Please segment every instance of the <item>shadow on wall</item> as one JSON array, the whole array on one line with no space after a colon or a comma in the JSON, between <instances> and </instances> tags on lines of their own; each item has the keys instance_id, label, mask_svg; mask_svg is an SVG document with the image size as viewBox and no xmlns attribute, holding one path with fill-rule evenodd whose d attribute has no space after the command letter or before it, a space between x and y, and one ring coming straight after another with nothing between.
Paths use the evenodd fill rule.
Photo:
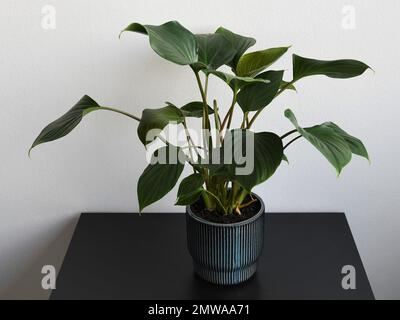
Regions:
<instances>
[{"instance_id":1,"label":"shadow on wall","mask_svg":"<svg viewBox=\"0 0 400 320\"><path fill-rule=\"evenodd\" d=\"M65 255L69 243L79 217L77 214L75 217L67 219L60 224L59 228L54 237L48 239L43 246L45 248L37 254L15 278L9 285L0 292L0 299L48 299L52 290L42 290L41 281L43 276L41 272L43 265L53 265L56 269L58 273ZM34 242L35 242L35 239L30 239Z\"/></svg>"}]
</instances>

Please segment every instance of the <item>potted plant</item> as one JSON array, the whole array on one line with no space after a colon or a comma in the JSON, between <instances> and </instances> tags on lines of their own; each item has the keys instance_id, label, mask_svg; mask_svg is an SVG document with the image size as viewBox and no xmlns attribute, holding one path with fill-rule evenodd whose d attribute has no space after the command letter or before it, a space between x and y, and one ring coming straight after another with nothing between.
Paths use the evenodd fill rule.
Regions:
<instances>
[{"instance_id":1,"label":"potted plant","mask_svg":"<svg viewBox=\"0 0 400 320\"><path fill-rule=\"evenodd\" d=\"M239 35L221 27L211 34L194 34L174 20L158 26L132 23L123 31L137 32L148 36L152 49L160 56L176 64L191 67L202 99L179 106L169 102L159 109L144 109L141 117L110 107L101 105L86 95L66 113L43 129L31 147L63 137L73 130L87 114L99 110L113 111L129 117L138 122L137 134L141 142L146 146L156 140L163 142L164 146L154 152L151 162L139 178L137 189L140 211L163 197L177 184L185 165L191 166L193 173L181 180L178 190L176 205L186 206L187 234L189 252L193 258L195 271L202 279L219 284L235 284L245 281L253 275L263 246L264 226L264 205L262 199L252 192L253 188L271 177L283 161L287 161L284 150L300 137L307 140L333 165L338 175L355 154L368 159L368 153L362 142L330 121L310 127L301 127L292 111L288 109L284 113L291 123L293 129L282 135L270 132L255 132L251 130L253 124L263 110L277 97L287 90L296 90L295 83L305 77L319 75L342 79L355 77L364 73L369 67L361 61L351 60L321 61L293 55L293 75L290 81L283 80L284 70L269 70L270 66L289 50L288 46L245 53L257 40ZM216 100L208 101L208 82L212 76L225 82L232 91L232 101L224 116ZM173 144L162 132L172 122L185 132L185 145ZM202 130L200 142L195 140L187 125L187 118L200 118ZM232 130L231 125L236 110L240 112L241 126ZM231 71L223 72L220 68L229 66Z\"/></svg>"}]
</instances>

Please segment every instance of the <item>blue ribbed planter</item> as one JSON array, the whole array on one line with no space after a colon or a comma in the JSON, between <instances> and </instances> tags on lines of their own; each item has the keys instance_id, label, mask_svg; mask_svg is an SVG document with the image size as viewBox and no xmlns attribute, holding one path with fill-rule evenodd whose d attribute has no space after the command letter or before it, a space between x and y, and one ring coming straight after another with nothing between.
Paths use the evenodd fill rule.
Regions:
<instances>
[{"instance_id":1,"label":"blue ribbed planter","mask_svg":"<svg viewBox=\"0 0 400 320\"><path fill-rule=\"evenodd\" d=\"M224 224L214 223L196 216L191 210L189 205L186 209L187 237L188 249L193 259L194 271L203 279L214 284L230 285L237 284L245 281L251 277L256 271L257 265L257 261L261 254L263 246L264 236L264 230L265 210L263 202L258 196L253 194L260 201L261 205L260 211L254 216L247 220L231 224Z\"/></svg>"}]
</instances>

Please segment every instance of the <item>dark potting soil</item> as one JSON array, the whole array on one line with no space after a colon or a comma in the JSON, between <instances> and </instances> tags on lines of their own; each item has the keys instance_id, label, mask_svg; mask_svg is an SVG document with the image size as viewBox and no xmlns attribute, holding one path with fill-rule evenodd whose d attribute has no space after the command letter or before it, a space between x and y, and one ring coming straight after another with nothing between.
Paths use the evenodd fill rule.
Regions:
<instances>
[{"instance_id":1,"label":"dark potting soil","mask_svg":"<svg viewBox=\"0 0 400 320\"><path fill-rule=\"evenodd\" d=\"M191 209L194 214L199 217L205 220L216 223L228 224L240 222L249 219L255 215L259 212L261 208L261 204L259 200L255 202L244 208L240 209L242 215L235 214L221 215L214 211L210 211L206 209L203 200L200 198L197 202L191 205ZM247 203L252 200L250 196L247 196L243 203Z\"/></svg>"}]
</instances>

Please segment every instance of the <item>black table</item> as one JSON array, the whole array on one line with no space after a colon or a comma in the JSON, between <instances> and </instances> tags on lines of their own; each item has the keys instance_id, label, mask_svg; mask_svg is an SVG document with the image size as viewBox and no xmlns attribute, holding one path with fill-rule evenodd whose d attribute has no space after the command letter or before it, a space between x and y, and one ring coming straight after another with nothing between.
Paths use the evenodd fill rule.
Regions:
<instances>
[{"instance_id":1,"label":"black table","mask_svg":"<svg viewBox=\"0 0 400 320\"><path fill-rule=\"evenodd\" d=\"M371 288L344 213L267 213L264 251L259 263L257 274L246 283L230 287L212 285L203 281L193 274L191 258L186 247L185 217L183 213L146 213L142 215L123 213L82 213L78 223L57 279L57 288L52 292L51 299L301 299L374 299ZM353 265L356 270L356 290L343 290L342 285L342 268L346 265Z\"/></svg>"}]
</instances>

